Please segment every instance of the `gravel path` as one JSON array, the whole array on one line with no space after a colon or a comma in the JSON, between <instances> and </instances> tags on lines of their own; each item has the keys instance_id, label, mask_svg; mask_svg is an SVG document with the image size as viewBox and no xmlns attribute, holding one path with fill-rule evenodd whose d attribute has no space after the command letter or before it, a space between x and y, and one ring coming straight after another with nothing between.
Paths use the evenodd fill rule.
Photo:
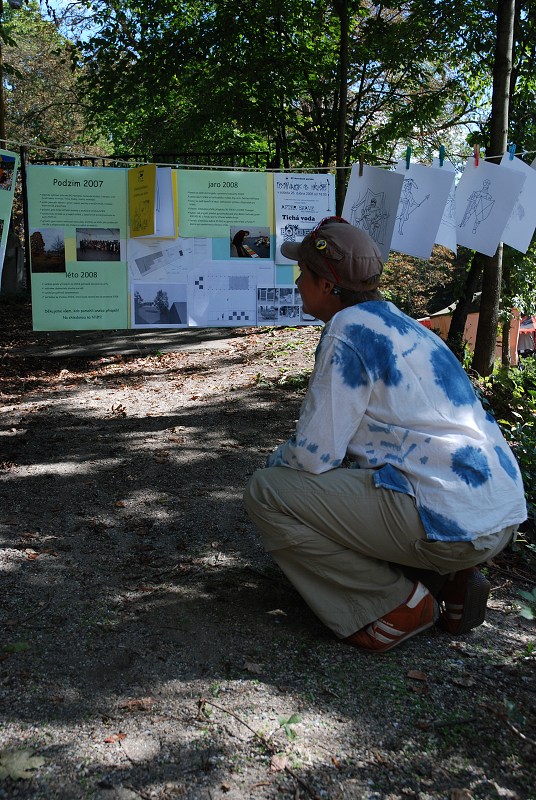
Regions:
<instances>
[{"instance_id":1,"label":"gravel path","mask_svg":"<svg viewBox=\"0 0 536 800\"><path fill-rule=\"evenodd\" d=\"M267 452L292 430L318 338L318 329L246 329L171 338L153 344L128 336L129 350L106 335L75 338L30 333L25 314L5 330L18 331L5 345L1 381L0 520L2 599L0 609L0 798L57 798L77 800L330 798L457 800L536 797L535 740L534 626L518 614L518 590L534 586L534 577L518 553L507 553L487 568L493 587L487 622L471 634L454 640L435 628L380 658L342 646L321 626L267 556L241 505L241 494L249 473L263 464Z\"/></svg>"}]
</instances>

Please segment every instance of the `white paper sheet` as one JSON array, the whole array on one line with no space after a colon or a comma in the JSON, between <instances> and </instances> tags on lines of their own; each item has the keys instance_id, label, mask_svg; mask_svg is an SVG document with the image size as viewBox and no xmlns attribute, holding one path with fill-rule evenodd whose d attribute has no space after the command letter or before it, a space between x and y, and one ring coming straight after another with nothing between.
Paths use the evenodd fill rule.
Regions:
<instances>
[{"instance_id":1,"label":"white paper sheet","mask_svg":"<svg viewBox=\"0 0 536 800\"><path fill-rule=\"evenodd\" d=\"M248 266L238 265L236 261L203 263L198 269L191 270L188 276L188 300L189 324L198 327L236 327L256 325L256 304L257 270Z\"/></svg>"},{"instance_id":2,"label":"white paper sheet","mask_svg":"<svg viewBox=\"0 0 536 800\"><path fill-rule=\"evenodd\" d=\"M363 176L359 176L360 164L353 164L347 191L344 203L342 216L353 225L366 231L377 244L381 252L383 261L387 260L389 253L403 181L403 176L398 173L370 166L363 165Z\"/></svg>"},{"instance_id":3,"label":"white paper sheet","mask_svg":"<svg viewBox=\"0 0 536 800\"><path fill-rule=\"evenodd\" d=\"M335 180L333 174L298 174L276 173L274 177L274 193L276 228L276 264L289 264L293 262L281 255L280 249L283 242L300 242L324 218L335 214Z\"/></svg>"},{"instance_id":4,"label":"white paper sheet","mask_svg":"<svg viewBox=\"0 0 536 800\"><path fill-rule=\"evenodd\" d=\"M500 242L506 225L514 207L526 177L516 170L505 170L496 164L480 159L476 167L474 157L469 157L456 190L457 243L489 256L494 255Z\"/></svg>"},{"instance_id":5,"label":"white paper sheet","mask_svg":"<svg viewBox=\"0 0 536 800\"><path fill-rule=\"evenodd\" d=\"M436 157L433 161L433 166L443 169L452 174L452 182L445 207L443 211L441 222L435 240L436 244L446 247L454 253L458 252L457 251L456 222L456 195L455 188L456 170L453 164L447 161L443 161L443 166L440 168L440 160Z\"/></svg>"},{"instance_id":6,"label":"white paper sheet","mask_svg":"<svg viewBox=\"0 0 536 800\"><path fill-rule=\"evenodd\" d=\"M511 159L509 153L504 153L500 163L501 168L516 170L525 176L525 180L514 207L503 232L502 241L520 251L526 253L532 239L536 225L536 170L516 157Z\"/></svg>"},{"instance_id":7,"label":"white paper sheet","mask_svg":"<svg viewBox=\"0 0 536 800\"><path fill-rule=\"evenodd\" d=\"M399 160L397 170L404 178L391 245L391 249L422 259L429 259L453 183L454 177L451 172L439 167L431 167L415 163L407 168L405 160Z\"/></svg>"}]
</instances>

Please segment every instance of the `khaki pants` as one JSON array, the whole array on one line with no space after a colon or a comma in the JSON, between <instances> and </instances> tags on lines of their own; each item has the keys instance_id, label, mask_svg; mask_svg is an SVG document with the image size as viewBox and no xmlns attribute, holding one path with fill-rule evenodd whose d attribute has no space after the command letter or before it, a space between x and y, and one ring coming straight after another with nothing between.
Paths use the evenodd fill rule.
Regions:
<instances>
[{"instance_id":1,"label":"khaki pants","mask_svg":"<svg viewBox=\"0 0 536 800\"><path fill-rule=\"evenodd\" d=\"M244 493L244 502L249 515L262 532L264 546L314 612L337 636L344 638L397 607L408 598L414 582L404 574L403 567L445 575L484 562L503 550L511 540L518 526L511 526L493 537L495 543L486 550L477 550L468 542L428 542L413 498L401 493L375 487L371 470L348 469L340 468L318 475L283 467L274 467L257 471L250 480Z\"/></svg>"}]
</instances>

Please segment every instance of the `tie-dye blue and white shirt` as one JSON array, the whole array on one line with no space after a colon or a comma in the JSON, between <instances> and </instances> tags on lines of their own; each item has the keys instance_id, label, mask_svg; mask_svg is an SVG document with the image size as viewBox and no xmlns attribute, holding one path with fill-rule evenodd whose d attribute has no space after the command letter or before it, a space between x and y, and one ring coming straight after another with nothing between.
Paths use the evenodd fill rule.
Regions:
<instances>
[{"instance_id":1,"label":"tie-dye blue and white shirt","mask_svg":"<svg viewBox=\"0 0 536 800\"><path fill-rule=\"evenodd\" d=\"M414 495L428 539L472 541L526 520L526 502L519 468L493 417L485 412L459 362L439 337L386 301L372 301L349 307L336 314L324 329L316 354L315 366L294 434L269 457L266 466L284 466L317 474L338 467L347 456L357 467L375 469L375 485Z\"/></svg>"}]
</instances>

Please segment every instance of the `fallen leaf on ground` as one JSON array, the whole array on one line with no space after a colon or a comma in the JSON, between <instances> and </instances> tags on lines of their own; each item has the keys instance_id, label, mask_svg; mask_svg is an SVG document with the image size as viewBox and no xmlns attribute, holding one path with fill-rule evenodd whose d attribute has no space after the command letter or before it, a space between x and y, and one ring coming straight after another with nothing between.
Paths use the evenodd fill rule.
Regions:
<instances>
[{"instance_id":1,"label":"fallen leaf on ground","mask_svg":"<svg viewBox=\"0 0 536 800\"><path fill-rule=\"evenodd\" d=\"M271 771L277 772L285 770L287 763L287 758L285 754L274 754L271 759L270 767Z\"/></svg>"},{"instance_id":2,"label":"fallen leaf on ground","mask_svg":"<svg viewBox=\"0 0 536 800\"><path fill-rule=\"evenodd\" d=\"M4 751L0 752L0 779L8 777L14 780L22 779L27 781L33 777L33 771L39 768L45 763L45 759L34 755L32 750L27 749L12 752Z\"/></svg>"},{"instance_id":3,"label":"fallen leaf on ground","mask_svg":"<svg viewBox=\"0 0 536 800\"><path fill-rule=\"evenodd\" d=\"M115 743L122 740L126 738L127 734L120 732L108 736L104 740L105 743Z\"/></svg>"},{"instance_id":4,"label":"fallen leaf on ground","mask_svg":"<svg viewBox=\"0 0 536 800\"><path fill-rule=\"evenodd\" d=\"M154 703L153 699L149 697L145 697L143 698L134 698L125 700L118 704L118 708L130 711L150 711Z\"/></svg>"}]
</instances>

